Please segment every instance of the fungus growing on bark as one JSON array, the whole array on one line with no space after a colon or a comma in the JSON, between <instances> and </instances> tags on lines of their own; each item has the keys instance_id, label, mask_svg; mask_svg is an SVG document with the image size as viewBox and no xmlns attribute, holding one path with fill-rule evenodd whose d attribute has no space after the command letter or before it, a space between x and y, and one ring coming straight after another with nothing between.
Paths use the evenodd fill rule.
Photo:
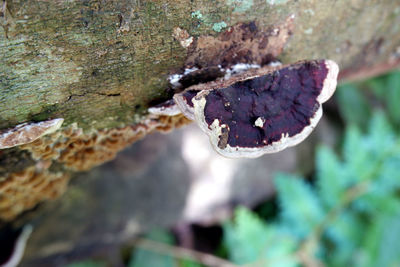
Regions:
<instances>
[{"instance_id":1,"label":"fungus growing on bark","mask_svg":"<svg viewBox=\"0 0 400 267\"><path fill-rule=\"evenodd\" d=\"M107 161L112 160L119 151L132 144L146 135L154 131L167 132L191 122L177 110L173 111L177 106L173 103L161 105L151 108L152 110L148 116L138 124L119 128L105 129L84 133L75 123L62 130L45 136L33 142L21 146L20 148L29 151L35 160L52 160L61 163L70 170L79 171L83 171L88 170Z\"/></svg>"},{"instance_id":2,"label":"fungus growing on bark","mask_svg":"<svg viewBox=\"0 0 400 267\"><path fill-rule=\"evenodd\" d=\"M173 98L155 106L149 108L148 111L150 115L148 117L148 125L152 125L154 129L163 133L168 133L175 128L179 128L183 126L192 122L193 121L189 119L184 115L183 115L180 109L177 105Z\"/></svg>"},{"instance_id":3,"label":"fungus growing on bark","mask_svg":"<svg viewBox=\"0 0 400 267\"><path fill-rule=\"evenodd\" d=\"M191 120L195 121L194 110L192 99L200 92L198 91L223 88L236 82L247 79L263 75L267 72L274 70L281 66L274 61L274 64L268 65L262 68L258 65L244 64L237 64L231 67L226 69L220 70L221 73L225 74L225 76L219 75L215 78L220 78L208 82L202 83L197 84L189 87L182 92L178 93L174 95L174 99L177 106L185 116Z\"/></svg>"},{"instance_id":4,"label":"fungus growing on bark","mask_svg":"<svg viewBox=\"0 0 400 267\"><path fill-rule=\"evenodd\" d=\"M64 120L61 118L57 119L49 120L36 123L24 123L17 126L11 129L6 130L0 133L0 149L3 149L17 146L33 142L43 136L54 132L60 128Z\"/></svg>"},{"instance_id":5,"label":"fungus growing on bark","mask_svg":"<svg viewBox=\"0 0 400 267\"><path fill-rule=\"evenodd\" d=\"M189 119L184 115L181 113L178 114L173 116L165 116L167 115L158 116L157 120L155 130L164 133L168 133L172 131L174 129L176 129L193 122L193 121Z\"/></svg>"},{"instance_id":6,"label":"fungus growing on bark","mask_svg":"<svg viewBox=\"0 0 400 267\"><path fill-rule=\"evenodd\" d=\"M173 116L151 114L135 125L118 128L106 129L84 133L75 123L61 130L44 136L30 143L22 145L19 148L30 152L33 159L37 162L35 166L30 166L20 171L0 177L0 220L8 221L13 219L22 212L31 209L41 202L59 197L66 190L70 176L67 170L80 171L88 170L114 158L119 151L154 131L166 132L191 122L180 113ZM63 166L63 170L56 173L50 171L50 166L57 161L58 167Z\"/></svg>"},{"instance_id":7,"label":"fungus growing on bark","mask_svg":"<svg viewBox=\"0 0 400 267\"><path fill-rule=\"evenodd\" d=\"M95 133L88 135L83 135L78 139L64 147L56 161L62 163L70 169L77 171L83 171L88 170L105 162L114 159L117 153L129 145L144 137L148 130L147 125L138 124L138 125L119 128L100 130Z\"/></svg>"},{"instance_id":8,"label":"fungus growing on bark","mask_svg":"<svg viewBox=\"0 0 400 267\"><path fill-rule=\"evenodd\" d=\"M60 172L55 173L48 170L52 162L43 162L39 161L35 166L31 166L19 172L10 174L9 176L0 178L0 219L7 221L14 219L19 214L24 211L32 208L42 201L57 198L65 192L70 177L69 174Z\"/></svg>"},{"instance_id":9,"label":"fungus growing on bark","mask_svg":"<svg viewBox=\"0 0 400 267\"><path fill-rule=\"evenodd\" d=\"M252 73L239 77L234 77L226 82L214 83L210 85L202 84L203 91L192 87L175 97L177 104L185 105L182 112L190 118L194 117L201 129L209 135L210 141L217 152L228 157L257 157L267 153L277 152L301 142L311 133L322 115L322 109L321 104L328 100L334 92L337 84L338 67L335 62L328 60L317 60L313 61L304 61L277 68L273 71L269 69L259 69Z\"/></svg>"},{"instance_id":10,"label":"fungus growing on bark","mask_svg":"<svg viewBox=\"0 0 400 267\"><path fill-rule=\"evenodd\" d=\"M162 115L169 116L173 116L177 115L181 113L181 110L178 108L173 99L171 99L160 104L149 108L148 111L150 114L162 116Z\"/></svg>"},{"instance_id":11,"label":"fungus growing on bark","mask_svg":"<svg viewBox=\"0 0 400 267\"><path fill-rule=\"evenodd\" d=\"M117 152L129 145L145 136L145 134L154 129L153 123L149 122L149 125L142 124L138 124L134 126L127 126L122 128L106 129L96 131L89 133L83 133L82 129L78 128L76 124L71 125L62 131L57 132L43 137L29 144L21 146L21 148L30 151L34 160L52 160L61 163L66 167L72 170L79 171L89 170L93 167L110 160L114 158Z\"/></svg>"},{"instance_id":12,"label":"fungus growing on bark","mask_svg":"<svg viewBox=\"0 0 400 267\"><path fill-rule=\"evenodd\" d=\"M185 90L184 92L177 94L174 95L174 99L177 105L181 111L187 118L191 120L195 120L194 111L194 107L192 101L192 100L199 92L200 91L195 89L191 89L189 90Z\"/></svg>"},{"instance_id":13,"label":"fungus growing on bark","mask_svg":"<svg viewBox=\"0 0 400 267\"><path fill-rule=\"evenodd\" d=\"M150 133L155 131L168 132L191 122L177 109L173 100L150 109L149 115L142 119L139 123L119 128L95 130L85 132L74 123L57 131L64 119L21 125L0 135L1 148L7 148L13 145L19 145L18 150L25 150L29 152L36 165L23 168L0 177L0 220L8 221L13 219L22 212L31 209L41 202L59 197L66 190L69 179L69 170L82 171L90 169L114 158L118 152ZM58 172L49 171L53 163L57 163Z\"/></svg>"}]
</instances>

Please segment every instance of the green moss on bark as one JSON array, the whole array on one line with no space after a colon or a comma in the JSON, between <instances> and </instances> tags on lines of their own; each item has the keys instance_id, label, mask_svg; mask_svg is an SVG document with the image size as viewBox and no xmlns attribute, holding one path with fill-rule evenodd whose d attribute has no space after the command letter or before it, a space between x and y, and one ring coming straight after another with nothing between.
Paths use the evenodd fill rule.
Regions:
<instances>
[{"instance_id":1,"label":"green moss on bark","mask_svg":"<svg viewBox=\"0 0 400 267\"><path fill-rule=\"evenodd\" d=\"M338 62L342 69L353 71L365 66L372 66L376 63L389 61L400 44L400 9L396 1L350 1L345 0L281 1L213 1L209 0L195 1L150 1L138 2L126 0L112 1L7 1L7 12L3 12L0 30L0 130L26 121L62 117L66 119L65 125L75 122L85 129L115 127L133 123L146 109L150 103L167 99L168 75L182 71L188 51L173 38L173 29L179 26L195 38L201 35L216 36L237 23L256 21L260 27L268 28L283 22L291 14L295 15L295 27L280 59L286 63L302 59L329 58Z\"/></svg>"}]
</instances>

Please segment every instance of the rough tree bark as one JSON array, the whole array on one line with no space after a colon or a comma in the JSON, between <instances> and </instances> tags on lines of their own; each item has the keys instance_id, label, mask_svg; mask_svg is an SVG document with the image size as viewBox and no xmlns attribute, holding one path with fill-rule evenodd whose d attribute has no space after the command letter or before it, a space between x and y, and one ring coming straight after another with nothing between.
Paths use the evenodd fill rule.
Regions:
<instances>
[{"instance_id":1,"label":"rough tree bark","mask_svg":"<svg viewBox=\"0 0 400 267\"><path fill-rule=\"evenodd\" d=\"M4 129L28 121L36 121L54 117L62 117L66 120L64 126L76 122L83 128L109 128L134 123L136 114L142 114L150 104L169 98L167 75L182 72L184 68L193 65L204 67L221 64L226 65L242 62L266 63L277 58L286 64L302 59L329 58L338 62L344 76L354 75L361 70L398 62L400 39L400 7L397 1L301 1L274 0L260 1L135 1L121 0L114 1L3 1L0 17L0 89L0 128ZM275 46L285 46L282 53L254 48L240 48L241 42L250 42L247 36L258 38L266 43L280 33L273 30L289 27L291 36L287 39L273 40ZM255 22L242 33L243 40L228 40L212 60L200 52L210 52L218 37L235 25ZM181 46L173 31L179 27L193 37L193 42L186 48ZM270 55L244 55L241 51L266 52ZM284 23L291 14L295 16L290 26ZM196 41L205 36L202 43Z\"/></svg>"},{"instance_id":2,"label":"rough tree bark","mask_svg":"<svg viewBox=\"0 0 400 267\"><path fill-rule=\"evenodd\" d=\"M278 60L284 63L289 63L304 59L328 58L336 61L341 66L341 79L352 79L371 75L388 70L398 65L400 61L400 5L397 1L327 0L293 1L284 0L158 1L117 0L113 1L21 1L2 0L0 7L0 129L11 128L25 122L35 122L56 118L64 118L63 134L40 141L48 146L66 138L73 140L62 144L69 149L60 150L49 156L37 147L4 149L0 151L0 183L18 177L32 177L39 173L54 180L63 181L47 198L57 196L67 180L63 175L72 170L89 169L92 165L85 164L88 157L94 157L95 165L112 158L115 153L138 138L137 133L142 137L147 131L137 128L121 128L140 122L145 115L148 107L171 98L175 90L167 78L174 74L182 74L185 69L195 67L205 71L207 77L212 76L218 66L229 67L237 63L247 63L266 64ZM45 199L35 200L13 213L5 215L0 206L0 218L7 220ZM71 165L67 151L78 144L85 149L73 150L70 154L80 154L80 164ZM0 195L0 201L7 202L4 195ZM125 140L118 144L120 136ZM102 147L93 149L94 144ZM98 151L104 152L100 157Z\"/></svg>"}]
</instances>

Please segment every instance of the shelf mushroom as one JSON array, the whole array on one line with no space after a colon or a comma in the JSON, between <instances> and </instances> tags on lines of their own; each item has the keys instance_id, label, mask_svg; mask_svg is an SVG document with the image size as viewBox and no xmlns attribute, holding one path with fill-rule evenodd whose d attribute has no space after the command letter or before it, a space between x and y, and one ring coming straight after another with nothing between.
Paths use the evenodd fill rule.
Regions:
<instances>
[{"instance_id":1,"label":"shelf mushroom","mask_svg":"<svg viewBox=\"0 0 400 267\"><path fill-rule=\"evenodd\" d=\"M25 123L15 126L17 127L0 132L0 149L4 149L22 145L25 144L30 143L38 139L43 136L54 132L58 130L61 126L64 120L63 118L54 119L40 122Z\"/></svg>"},{"instance_id":2,"label":"shelf mushroom","mask_svg":"<svg viewBox=\"0 0 400 267\"><path fill-rule=\"evenodd\" d=\"M337 64L330 60L313 60L311 61L303 61L289 65L272 68L264 68L221 82L211 82L210 86L206 84L190 87L182 93L175 95L174 99L181 110L189 119L194 119L203 131L207 134L214 149L223 156L233 158L242 157L253 158L268 153L274 153L302 142L312 131L322 116L322 103L326 102L333 94L336 88L339 69Z\"/></svg>"}]
</instances>

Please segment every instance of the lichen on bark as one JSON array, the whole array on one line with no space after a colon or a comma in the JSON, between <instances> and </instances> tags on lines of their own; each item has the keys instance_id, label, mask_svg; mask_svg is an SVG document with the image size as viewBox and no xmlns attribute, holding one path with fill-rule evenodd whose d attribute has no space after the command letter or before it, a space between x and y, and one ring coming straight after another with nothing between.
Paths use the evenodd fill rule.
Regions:
<instances>
[{"instance_id":1,"label":"lichen on bark","mask_svg":"<svg viewBox=\"0 0 400 267\"><path fill-rule=\"evenodd\" d=\"M330 58L338 62L344 70L355 70L381 62L387 62L391 56L393 61L395 49L400 44L399 25L400 6L392 1L371 1L367 3L360 1L237 1L154 1L139 2L126 0L112 1L6 1L1 13L0 48L0 129L11 127L26 121L38 121L54 117L66 118L65 126L75 122L85 129L94 128L110 128L134 123L136 115L141 115L149 105L171 97L166 76L183 70L191 50L183 48L173 36L174 28L179 27L185 30L196 40L202 36L220 36L239 23L255 23L262 31L283 23L288 16L295 15L293 34L278 59L286 63L303 59ZM235 41L234 45L240 47L240 42Z\"/></svg>"}]
</instances>

